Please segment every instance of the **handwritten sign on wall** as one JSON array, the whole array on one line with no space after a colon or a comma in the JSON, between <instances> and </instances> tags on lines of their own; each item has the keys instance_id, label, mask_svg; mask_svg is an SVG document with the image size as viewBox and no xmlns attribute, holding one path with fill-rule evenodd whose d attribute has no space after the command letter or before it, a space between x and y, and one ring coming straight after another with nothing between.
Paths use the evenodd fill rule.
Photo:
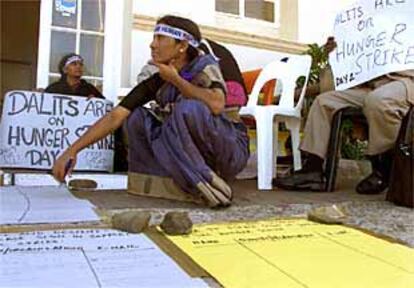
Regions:
<instances>
[{"instance_id":1,"label":"handwritten sign on wall","mask_svg":"<svg viewBox=\"0 0 414 288\"><path fill-rule=\"evenodd\" d=\"M336 89L341 90L349 88L365 82L382 75L392 72L414 69L414 0L360 0L339 13L336 18L333 32L337 42L337 48L330 55L330 63L332 67Z\"/></svg>"},{"instance_id":2,"label":"handwritten sign on wall","mask_svg":"<svg viewBox=\"0 0 414 288\"><path fill-rule=\"evenodd\" d=\"M50 169L57 158L65 149L85 132L87 128L113 108L112 102L100 99L88 99L84 97L24 91L12 91L6 94L0 126L0 167L13 168ZM78 154L76 169L81 170L111 171L113 164L113 149L114 141L111 135L91 145Z\"/></svg>"}]
</instances>

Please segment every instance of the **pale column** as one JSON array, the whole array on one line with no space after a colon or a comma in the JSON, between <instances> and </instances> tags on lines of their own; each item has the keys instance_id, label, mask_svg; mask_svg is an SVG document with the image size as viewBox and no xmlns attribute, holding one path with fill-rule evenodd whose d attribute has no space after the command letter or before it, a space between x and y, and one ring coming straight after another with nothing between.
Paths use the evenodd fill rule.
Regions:
<instances>
[{"instance_id":1,"label":"pale column","mask_svg":"<svg viewBox=\"0 0 414 288\"><path fill-rule=\"evenodd\" d=\"M297 41L298 37L298 0L280 0L280 38L286 40Z\"/></svg>"},{"instance_id":2,"label":"pale column","mask_svg":"<svg viewBox=\"0 0 414 288\"><path fill-rule=\"evenodd\" d=\"M131 48L132 26L133 19L132 6L132 0L117 1L113 0L106 0L106 10L108 11L105 25L104 64L104 80L103 93L107 99L116 102L118 94L119 88L124 87L129 87L131 60Z\"/></svg>"}]
</instances>

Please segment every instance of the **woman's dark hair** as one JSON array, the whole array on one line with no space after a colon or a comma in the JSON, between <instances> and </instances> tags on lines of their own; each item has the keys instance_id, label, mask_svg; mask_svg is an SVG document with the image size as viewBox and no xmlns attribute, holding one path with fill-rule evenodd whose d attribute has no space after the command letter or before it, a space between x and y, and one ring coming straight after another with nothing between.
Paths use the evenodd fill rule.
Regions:
<instances>
[{"instance_id":1,"label":"woman's dark hair","mask_svg":"<svg viewBox=\"0 0 414 288\"><path fill-rule=\"evenodd\" d=\"M191 20L186 18L181 17L172 15L166 15L157 20L159 21L155 24L164 24L181 29L187 32L193 36L196 41L201 41L201 33L197 24ZM197 49L191 46L189 46L187 50L187 56L190 61L197 57L199 53ZM181 40L175 40L178 42Z\"/></svg>"},{"instance_id":2,"label":"woman's dark hair","mask_svg":"<svg viewBox=\"0 0 414 288\"><path fill-rule=\"evenodd\" d=\"M77 56L81 57L81 56L75 53L69 53L62 57L58 65L58 70L61 75L61 77L65 77L64 69L65 65L65 64L69 58L74 57L72 56Z\"/></svg>"}]
</instances>

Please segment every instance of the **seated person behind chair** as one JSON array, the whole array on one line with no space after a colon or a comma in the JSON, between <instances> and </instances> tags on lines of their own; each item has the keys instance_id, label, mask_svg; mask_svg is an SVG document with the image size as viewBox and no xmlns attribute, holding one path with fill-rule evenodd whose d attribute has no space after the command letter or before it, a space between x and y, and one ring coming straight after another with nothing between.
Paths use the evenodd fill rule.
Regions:
<instances>
[{"instance_id":1,"label":"seated person behind chair","mask_svg":"<svg viewBox=\"0 0 414 288\"><path fill-rule=\"evenodd\" d=\"M150 46L152 59L159 70L157 74L143 81L130 92L117 107L97 122L59 157L53 166L53 174L60 181L64 180L65 166L71 158L75 160L78 152L92 143L102 138L121 125L126 120L129 142L129 171L139 173L170 177L186 192L203 197L210 206L225 206L230 204L232 197L232 190L225 181L232 178L245 167L249 154L246 129L243 124L230 121L223 113L226 91L224 81L217 63L211 55L199 55L198 47L201 37L198 26L189 19L173 16L164 16L157 21L152 42ZM158 105L153 109L145 109L142 105L154 99Z\"/></svg>"},{"instance_id":2,"label":"seated person behind chair","mask_svg":"<svg viewBox=\"0 0 414 288\"><path fill-rule=\"evenodd\" d=\"M291 176L283 179L274 179L274 185L279 188L291 190L310 190L323 191L325 179L323 172L323 163L326 157L332 119L335 112L346 107L354 107L361 108L368 121L369 129L367 154L372 164L372 173L356 185L356 191L361 194L379 194L388 187L392 158L392 149L397 138L402 119L409 109L410 105L414 103L414 70L408 70L379 77L356 87L342 91L331 91L323 93L317 96L310 109L304 131L304 136L301 146L301 150L308 153L308 160L304 165L303 169ZM325 51L331 52L337 45L331 36L325 45Z\"/></svg>"},{"instance_id":3,"label":"seated person behind chair","mask_svg":"<svg viewBox=\"0 0 414 288\"><path fill-rule=\"evenodd\" d=\"M43 91L49 93L53 93L69 95L84 96L89 98L94 97L104 99L105 97L91 84L80 78L83 76L83 59L81 56L74 53L71 53L64 56L60 61L58 67L61 77L58 81L51 84Z\"/></svg>"}]
</instances>

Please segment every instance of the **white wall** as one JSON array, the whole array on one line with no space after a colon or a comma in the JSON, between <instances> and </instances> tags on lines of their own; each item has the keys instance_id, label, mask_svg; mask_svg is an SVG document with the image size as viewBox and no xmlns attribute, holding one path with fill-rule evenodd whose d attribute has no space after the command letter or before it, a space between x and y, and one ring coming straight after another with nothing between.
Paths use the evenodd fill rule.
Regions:
<instances>
[{"instance_id":1,"label":"white wall","mask_svg":"<svg viewBox=\"0 0 414 288\"><path fill-rule=\"evenodd\" d=\"M202 25L223 27L222 19L216 15L215 8L215 0L155 0L133 0L133 14L153 16L157 18L167 14L174 14L189 18ZM231 44L224 44L234 55L242 71L252 70L263 67L267 63L273 60L282 58L284 54L272 51ZM142 67L150 58L150 50L149 46L152 39L152 33L137 30L133 30L132 37L130 85L133 86L137 75ZM253 33L261 34L262 30L271 29L272 33L277 31L275 23L270 25L253 21L248 23L249 33ZM227 19L228 24L234 28L236 24ZM239 25L237 29L246 30Z\"/></svg>"},{"instance_id":2,"label":"white wall","mask_svg":"<svg viewBox=\"0 0 414 288\"><path fill-rule=\"evenodd\" d=\"M271 61L275 61L287 56L288 54L285 53L255 48L232 44L221 43L230 50L236 59L238 63L241 70L242 71L254 70L255 69L262 68Z\"/></svg>"},{"instance_id":3,"label":"white wall","mask_svg":"<svg viewBox=\"0 0 414 288\"><path fill-rule=\"evenodd\" d=\"M197 23L197 24L232 30L264 36L274 35L278 35L279 31L279 10L280 8L278 2L275 6L275 23L273 23L251 18L241 18L239 16L223 13L217 13L215 10L215 0L133 0L133 14L151 16L157 18L161 17L167 14L177 15L191 19Z\"/></svg>"},{"instance_id":4,"label":"white wall","mask_svg":"<svg viewBox=\"0 0 414 288\"><path fill-rule=\"evenodd\" d=\"M324 43L327 37L331 35L336 14L345 7L356 0L298 0L298 18L299 42L304 43L312 43L316 42L320 44ZM157 0L155 6L153 0L133 0L133 13L158 17L168 14L175 14L190 18L200 24L209 25L214 25L216 19L214 10L215 0ZM234 55L239 64L242 71L250 70L260 68L270 61L283 57L283 53L231 44L224 44ZM142 67L150 57L150 52L149 45L152 37L152 33L134 30L132 38L132 49L130 85L134 85L136 76Z\"/></svg>"},{"instance_id":5,"label":"white wall","mask_svg":"<svg viewBox=\"0 0 414 288\"><path fill-rule=\"evenodd\" d=\"M274 60L281 59L288 54L273 51L231 44L222 44L225 46L232 52L240 67L241 71L251 70L261 68L267 63ZM131 69L130 86L134 86L135 84L137 74L150 58L150 50L149 46L152 39L152 33L134 30L132 36L132 46Z\"/></svg>"},{"instance_id":6,"label":"white wall","mask_svg":"<svg viewBox=\"0 0 414 288\"><path fill-rule=\"evenodd\" d=\"M178 15L192 19L199 24L214 24L215 18L215 0L144 0L134 0L133 7L133 13L136 14L146 15L156 17L158 18L167 14L171 14Z\"/></svg>"},{"instance_id":7,"label":"white wall","mask_svg":"<svg viewBox=\"0 0 414 288\"><path fill-rule=\"evenodd\" d=\"M264 29L267 33L277 33L278 21L273 26L273 30L269 28L268 24L264 25L259 21L250 20L247 24L239 23L236 18L228 17L224 20L215 11L215 0L157 0L154 6L154 0L134 0L134 13L159 17L168 14L175 14L190 18L199 24L210 25L223 25L228 29L229 22L237 26L238 30L261 35ZM325 42L326 38L331 35L335 17L338 11L356 1L354 0L298 0L298 41L302 43L312 43L316 42L321 44Z\"/></svg>"},{"instance_id":8,"label":"white wall","mask_svg":"<svg viewBox=\"0 0 414 288\"><path fill-rule=\"evenodd\" d=\"M356 0L299 0L298 23L298 41L304 43L315 43L321 44L325 43L327 37L332 35L335 17L338 12L355 1Z\"/></svg>"}]
</instances>

